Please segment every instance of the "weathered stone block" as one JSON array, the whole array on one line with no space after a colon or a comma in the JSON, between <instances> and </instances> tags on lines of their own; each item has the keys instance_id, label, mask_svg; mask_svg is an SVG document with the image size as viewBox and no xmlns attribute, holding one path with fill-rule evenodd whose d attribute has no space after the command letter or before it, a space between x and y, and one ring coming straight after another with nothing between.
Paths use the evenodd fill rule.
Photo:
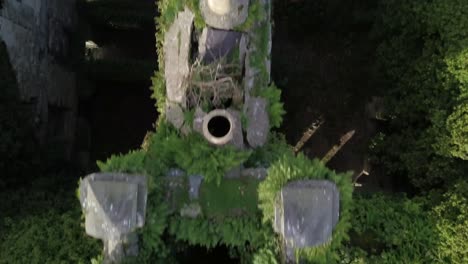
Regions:
<instances>
[{"instance_id":1,"label":"weathered stone block","mask_svg":"<svg viewBox=\"0 0 468 264\"><path fill-rule=\"evenodd\" d=\"M166 120L173 125L174 125L175 128L180 129L182 126L184 122L184 113L182 109L178 104L167 101L166 104Z\"/></svg>"},{"instance_id":2,"label":"weathered stone block","mask_svg":"<svg viewBox=\"0 0 468 264\"><path fill-rule=\"evenodd\" d=\"M231 142L235 147L239 149L243 149L244 147L244 139L242 129L241 115L239 111L229 108L231 109L227 109L227 110L231 115L233 119L233 124L232 129L233 137L231 141Z\"/></svg>"},{"instance_id":3,"label":"weathered stone block","mask_svg":"<svg viewBox=\"0 0 468 264\"><path fill-rule=\"evenodd\" d=\"M200 186L202 182L203 178L201 175L192 175L190 176L189 177L189 196L191 200L195 200L199 198L199 192Z\"/></svg>"},{"instance_id":4,"label":"weathered stone block","mask_svg":"<svg viewBox=\"0 0 468 264\"><path fill-rule=\"evenodd\" d=\"M147 196L147 188L146 177L133 175L104 173L92 174L83 179L80 185L80 200L86 218L85 225L87 234L96 238L106 240L112 240L121 239L123 235L133 232L135 229L143 226L145 221L145 216Z\"/></svg>"},{"instance_id":5,"label":"weathered stone block","mask_svg":"<svg viewBox=\"0 0 468 264\"><path fill-rule=\"evenodd\" d=\"M180 12L174 22L170 27L168 32L166 33L164 43L165 75L166 83L167 99L172 102L185 106L187 84L184 82L190 72L189 61L194 14L187 8L182 12Z\"/></svg>"},{"instance_id":6,"label":"weathered stone block","mask_svg":"<svg viewBox=\"0 0 468 264\"><path fill-rule=\"evenodd\" d=\"M85 217L85 225L86 233L91 236L100 239L104 241L104 258L105 263L113 263L121 261L124 256L135 254L137 245L137 241L130 235L135 229L143 226L145 221L145 216L147 197L146 177L142 176L120 174L103 173L99 174L92 174L83 179L80 185L80 200ZM123 244L131 244L126 247Z\"/></svg>"},{"instance_id":7,"label":"weathered stone block","mask_svg":"<svg viewBox=\"0 0 468 264\"><path fill-rule=\"evenodd\" d=\"M250 97L246 105L246 115L248 120L247 131L247 140L250 146L255 148L261 146L265 144L268 138L269 128L270 130L269 116L266 107L267 107L267 103L266 99L257 97Z\"/></svg>"},{"instance_id":8,"label":"weathered stone block","mask_svg":"<svg viewBox=\"0 0 468 264\"><path fill-rule=\"evenodd\" d=\"M242 37L242 33L233 31L221 30L209 28L205 28L202 33L199 40L199 55L202 61L209 63L220 59L225 57L235 50L240 48L240 44Z\"/></svg>"},{"instance_id":9,"label":"weathered stone block","mask_svg":"<svg viewBox=\"0 0 468 264\"><path fill-rule=\"evenodd\" d=\"M275 207L275 230L283 236L287 248L293 249L318 246L328 242L331 238L333 229L337 223L339 218L339 191L333 182L324 180L302 180L289 183L282 188L278 202Z\"/></svg>"}]
</instances>

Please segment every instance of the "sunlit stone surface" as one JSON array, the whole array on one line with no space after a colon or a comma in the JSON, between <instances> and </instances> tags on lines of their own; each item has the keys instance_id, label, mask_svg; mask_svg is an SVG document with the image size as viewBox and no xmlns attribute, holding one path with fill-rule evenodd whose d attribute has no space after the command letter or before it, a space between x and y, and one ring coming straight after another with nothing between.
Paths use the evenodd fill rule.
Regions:
<instances>
[{"instance_id":1,"label":"sunlit stone surface","mask_svg":"<svg viewBox=\"0 0 468 264\"><path fill-rule=\"evenodd\" d=\"M230 12L231 8L231 5L230 0L208 0L208 7L215 13L219 15L225 15Z\"/></svg>"},{"instance_id":2,"label":"sunlit stone surface","mask_svg":"<svg viewBox=\"0 0 468 264\"><path fill-rule=\"evenodd\" d=\"M213 28L231 30L245 22L248 16L249 0L200 0L200 9L203 17L206 23Z\"/></svg>"},{"instance_id":3,"label":"sunlit stone surface","mask_svg":"<svg viewBox=\"0 0 468 264\"><path fill-rule=\"evenodd\" d=\"M164 48L164 53L165 69L164 69L166 84L167 100L170 102L177 103L183 106L185 105L186 87L185 79L189 74L190 71L189 62L194 14L187 8L183 12L179 12L176 19L169 29L165 36L163 50Z\"/></svg>"}]
</instances>

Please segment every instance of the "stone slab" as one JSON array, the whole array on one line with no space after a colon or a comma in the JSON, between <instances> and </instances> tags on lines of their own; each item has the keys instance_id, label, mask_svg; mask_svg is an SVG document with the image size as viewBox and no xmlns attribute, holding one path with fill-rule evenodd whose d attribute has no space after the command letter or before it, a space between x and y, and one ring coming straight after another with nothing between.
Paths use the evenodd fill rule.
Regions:
<instances>
[{"instance_id":1,"label":"stone slab","mask_svg":"<svg viewBox=\"0 0 468 264\"><path fill-rule=\"evenodd\" d=\"M163 47L164 51L165 69L164 68L166 83L167 100L185 106L186 90L186 85L185 80L190 73L189 61L194 15L187 7L183 12L180 12L166 34Z\"/></svg>"},{"instance_id":2,"label":"stone slab","mask_svg":"<svg viewBox=\"0 0 468 264\"><path fill-rule=\"evenodd\" d=\"M233 137L230 143L239 149L243 149L244 147L244 140L242 128L241 115L239 111L231 108L226 110L231 114L234 123L232 127L233 131Z\"/></svg>"},{"instance_id":3,"label":"stone slab","mask_svg":"<svg viewBox=\"0 0 468 264\"><path fill-rule=\"evenodd\" d=\"M286 247L293 249L318 246L328 242L331 238L333 229L337 223L339 218L339 190L333 182L324 180L304 180L291 182L282 188L280 196L280 202L276 205L275 222L275 229L281 233L286 243Z\"/></svg>"},{"instance_id":4,"label":"stone slab","mask_svg":"<svg viewBox=\"0 0 468 264\"><path fill-rule=\"evenodd\" d=\"M184 118L184 113L182 109L178 104L168 101L166 103L166 120L174 126L175 128L180 129L182 126L184 122L185 116Z\"/></svg>"},{"instance_id":5,"label":"stone slab","mask_svg":"<svg viewBox=\"0 0 468 264\"><path fill-rule=\"evenodd\" d=\"M109 240L120 240L125 235L144 225L147 199L147 188L146 177L134 175L106 173L101 173L97 174L91 174L81 181L80 186L80 200L85 217L85 225L87 234L98 239Z\"/></svg>"},{"instance_id":6,"label":"stone slab","mask_svg":"<svg viewBox=\"0 0 468 264\"><path fill-rule=\"evenodd\" d=\"M263 145L267 142L269 130L270 129L269 116L266 107L267 107L267 103L266 99L258 97L250 97L246 105L246 114L248 122L247 129L247 140L250 146L254 148L259 147Z\"/></svg>"}]
</instances>

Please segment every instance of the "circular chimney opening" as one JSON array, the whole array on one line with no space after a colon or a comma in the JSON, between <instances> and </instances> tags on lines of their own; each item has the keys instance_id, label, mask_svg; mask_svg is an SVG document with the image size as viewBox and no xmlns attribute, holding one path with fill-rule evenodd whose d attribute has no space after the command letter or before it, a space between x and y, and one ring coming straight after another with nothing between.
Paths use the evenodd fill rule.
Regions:
<instances>
[{"instance_id":1,"label":"circular chimney opening","mask_svg":"<svg viewBox=\"0 0 468 264\"><path fill-rule=\"evenodd\" d=\"M226 144L232 140L233 136L233 130L235 129L235 125L234 120L231 114L227 111L223 109L216 109L207 114L203 119L203 136L211 143L217 145L222 145Z\"/></svg>"},{"instance_id":2,"label":"circular chimney opening","mask_svg":"<svg viewBox=\"0 0 468 264\"><path fill-rule=\"evenodd\" d=\"M224 116L215 116L209 120L208 123L208 130L211 135L218 138L221 138L225 136L230 132L231 128L231 124L228 118Z\"/></svg>"}]
</instances>

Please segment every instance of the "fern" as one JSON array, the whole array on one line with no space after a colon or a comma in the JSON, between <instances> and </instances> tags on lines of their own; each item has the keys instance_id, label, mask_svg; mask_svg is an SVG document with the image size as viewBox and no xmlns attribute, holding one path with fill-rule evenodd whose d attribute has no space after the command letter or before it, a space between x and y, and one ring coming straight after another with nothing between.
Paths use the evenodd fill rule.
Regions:
<instances>
[{"instance_id":1,"label":"fern","mask_svg":"<svg viewBox=\"0 0 468 264\"><path fill-rule=\"evenodd\" d=\"M140 150L138 151L131 151L125 155L113 155L105 162L97 161L97 165L102 172L121 172L125 173L146 174L146 172L143 165L143 161L145 157L145 153Z\"/></svg>"}]
</instances>

